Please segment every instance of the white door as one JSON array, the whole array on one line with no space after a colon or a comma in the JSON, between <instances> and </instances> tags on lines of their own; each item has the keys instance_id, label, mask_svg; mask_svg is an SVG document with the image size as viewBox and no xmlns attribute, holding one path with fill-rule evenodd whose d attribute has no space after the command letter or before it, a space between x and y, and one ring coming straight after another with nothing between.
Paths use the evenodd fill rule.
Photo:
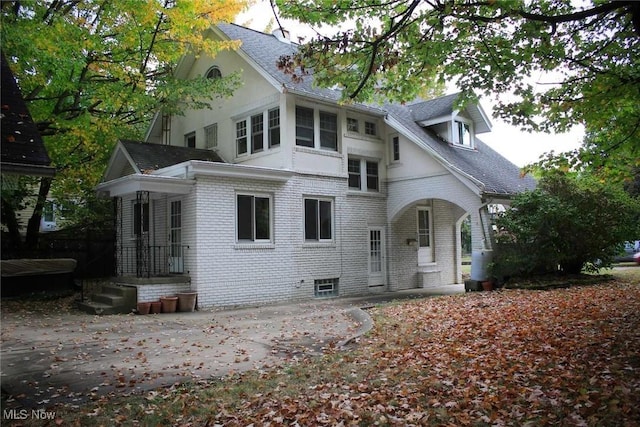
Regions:
<instances>
[{"instance_id":1,"label":"white door","mask_svg":"<svg viewBox=\"0 0 640 427\"><path fill-rule=\"evenodd\" d=\"M170 202L170 210L169 247L169 273L184 273L184 264L181 228L182 219L181 202L180 200L175 200Z\"/></svg>"},{"instance_id":2,"label":"white door","mask_svg":"<svg viewBox=\"0 0 640 427\"><path fill-rule=\"evenodd\" d=\"M381 286L385 284L386 273L385 262L385 248L384 229L381 227L370 227L368 231L369 233L369 253L368 258L369 280L369 286Z\"/></svg>"},{"instance_id":3,"label":"white door","mask_svg":"<svg viewBox=\"0 0 640 427\"><path fill-rule=\"evenodd\" d=\"M418 248L418 265L425 265L433 262L433 243L432 228L431 209L427 207L419 207L417 211L417 226Z\"/></svg>"}]
</instances>

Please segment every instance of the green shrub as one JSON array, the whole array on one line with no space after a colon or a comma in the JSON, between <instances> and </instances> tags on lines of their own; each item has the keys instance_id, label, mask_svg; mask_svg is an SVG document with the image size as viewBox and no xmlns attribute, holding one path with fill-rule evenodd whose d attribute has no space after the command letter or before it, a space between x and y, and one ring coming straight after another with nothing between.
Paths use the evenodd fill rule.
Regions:
<instances>
[{"instance_id":1,"label":"green shrub","mask_svg":"<svg viewBox=\"0 0 640 427\"><path fill-rule=\"evenodd\" d=\"M588 176L573 176L559 172L551 172L542 178L536 190L523 193L515 197L510 208L495 219L498 230L492 272L496 277L517 276L558 272L569 274L580 273L583 268L594 271L610 266L617 247L623 241L637 238L638 228L636 218L640 210L639 203L621 190L607 185Z\"/></svg>"}]
</instances>

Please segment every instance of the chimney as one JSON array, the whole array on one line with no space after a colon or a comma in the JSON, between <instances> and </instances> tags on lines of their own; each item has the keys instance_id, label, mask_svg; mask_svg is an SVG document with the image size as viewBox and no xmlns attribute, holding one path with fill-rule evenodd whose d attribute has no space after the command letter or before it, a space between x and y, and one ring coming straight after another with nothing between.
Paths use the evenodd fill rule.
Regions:
<instances>
[{"instance_id":1,"label":"chimney","mask_svg":"<svg viewBox=\"0 0 640 427\"><path fill-rule=\"evenodd\" d=\"M290 33L289 31L284 29L285 28L278 28L273 31L272 34L275 37L280 41L284 43L290 44L291 43L290 38Z\"/></svg>"}]
</instances>

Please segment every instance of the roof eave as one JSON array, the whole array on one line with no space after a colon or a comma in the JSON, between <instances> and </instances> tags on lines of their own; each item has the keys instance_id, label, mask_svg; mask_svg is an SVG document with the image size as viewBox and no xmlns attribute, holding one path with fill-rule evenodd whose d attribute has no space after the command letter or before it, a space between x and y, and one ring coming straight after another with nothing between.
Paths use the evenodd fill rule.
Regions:
<instances>
[{"instance_id":1,"label":"roof eave","mask_svg":"<svg viewBox=\"0 0 640 427\"><path fill-rule=\"evenodd\" d=\"M192 160L185 164L188 170L188 177L199 175L222 177L252 179L265 181L286 182L293 176L293 172L289 170L247 165L211 162L196 160Z\"/></svg>"},{"instance_id":2,"label":"roof eave","mask_svg":"<svg viewBox=\"0 0 640 427\"><path fill-rule=\"evenodd\" d=\"M43 177L52 177L55 175L56 171L55 167L44 165L28 164L9 162L2 162L0 169L3 174L8 174L25 175Z\"/></svg>"},{"instance_id":3,"label":"roof eave","mask_svg":"<svg viewBox=\"0 0 640 427\"><path fill-rule=\"evenodd\" d=\"M142 174L132 174L99 184L96 188L96 192L106 195L108 197L119 197L130 194L134 194L139 191L145 191L153 193L174 194L188 194L195 183L195 180L173 177Z\"/></svg>"},{"instance_id":4,"label":"roof eave","mask_svg":"<svg viewBox=\"0 0 640 427\"><path fill-rule=\"evenodd\" d=\"M244 51L241 44L235 51L240 57L248 63L264 78L277 90L281 93L286 92L286 88L285 83L279 80L272 75L255 61L251 56ZM223 39L228 41L232 40L226 33L216 26L212 26L211 30L214 34Z\"/></svg>"}]
</instances>

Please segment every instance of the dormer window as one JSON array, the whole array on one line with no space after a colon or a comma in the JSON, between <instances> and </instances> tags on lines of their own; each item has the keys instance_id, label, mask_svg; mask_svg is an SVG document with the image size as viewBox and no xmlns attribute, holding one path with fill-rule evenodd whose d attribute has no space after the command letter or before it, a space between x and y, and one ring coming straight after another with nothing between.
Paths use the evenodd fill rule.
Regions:
<instances>
[{"instance_id":1,"label":"dormer window","mask_svg":"<svg viewBox=\"0 0 640 427\"><path fill-rule=\"evenodd\" d=\"M206 76L207 79L218 79L222 77L222 75L220 69L216 66L212 66L207 72L205 76Z\"/></svg>"},{"instance_id":2,"label":"dormer window","mask_svg":"<svg viewBox=\"0 0 640 427\"><path fill-rule=\"evenodd\" d=\"M456 119L453 123L452 142L457 145L459 145L468 148L473 148L473 128L471 123L464 121Z\"/></svg>"}]
</instances>

